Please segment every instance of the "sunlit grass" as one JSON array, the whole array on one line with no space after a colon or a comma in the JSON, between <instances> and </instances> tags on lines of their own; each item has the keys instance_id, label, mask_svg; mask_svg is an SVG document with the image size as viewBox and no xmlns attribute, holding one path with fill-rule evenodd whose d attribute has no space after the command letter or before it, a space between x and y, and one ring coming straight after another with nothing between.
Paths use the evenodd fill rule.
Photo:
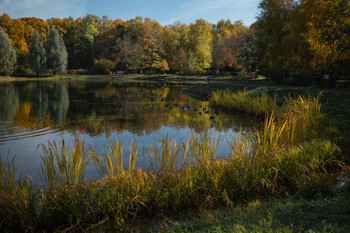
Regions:
<instances>
[{"instance_id":1,"label":"sunlit grass","mask_svg":"<svg viewBox=\"0 0 350 233\"><path fill-rule=\"evenodd\" d=\"M79 136L75 136L74 141L74 146L71 152L70 148L68 144L67 146L65 140L61 139L61 145L57 145L56 142L48 142L47 146L42 144L43 153L41 170L39 173L42 180L50 186L63 185L72 185L84 181L85 169L89 161L90 157L85 149L84 142L80 140Z\"/></svg>"},{"instance_id":2,"label":"sunlit grass","mask_svg":"<svg viewBox=\"0 0 350 233\"><path fill-rule=\"evenodd\" d=\"M293 98L290 96L284 98L283 103L278 104L276 96L270 97L264 93L260 95L246 91L232 92L228 90L220 90L213 93L209 103L214 107L219 107L226 111L237 111L249 114L253 113L258 116L265 115L265 121L263 127L255 132L249 140L251 145L264 153L269 152L275 148L282 146L294 145L302 142L310 138L316 137L320 132L320 127L325 127L325 115L321 110L321 105L317 97L303 97Z\"/></svg>"},{"instance_id":3,"label":"sunlit grass","mask_svg":"<svg viewBox=\"0 0 350 233\"><path fill-rule=\"evenodd\" d=\"M123 139L115 139L114 140L112 136L108 136L106 132L105 134L106 140L108 144L107 150L105 147L102 156L92 149L93 160L96 166L102 174L106 177L112 178L122 174L125 172L124 161L124 151L123 147L124 147ZM132 171L135 170L135 164L137 159L138 153L138 148L137 144L134 148L134 135L131 141L130 148L128 156L129 156L128 165L128 171Z\"/></svg>"},{"instance_id":4,"label":"sunlit grass","mask_svg":"<svg viewBox=\"0 0 350 233\"><path fill-rule=\"evenodd\" d=\"M215 107L219 107L226 111L232 111L243 112L247 114L252 114L257 116L261 116L276 110L278 108L277 101L276 97L274 98L269 97L265 92L259 95L252 94L245 90L242 91L232 92L229 90L220 90L213 92L209 100L210 106Z\"/></svg>"},{"instance_id":5,"label":"sunlit grass","mask_svg":"<svg viewBox=\"0 0 350 233\"><path fill-rule=\"evenodd\" d=\"M0 154L0 189L1 191L5 191L13 189L15 187L15 183L16 167L14 161L15 161L15 157L11 160L10 160L3 158Z\"/></svg>"},{"instance_id":6,"label":"sunlit grass","mask_svg":"<svg viewBox=\"0 0 350 233\"><path fill-rule=\"evenodd\" d=\"M211 132L210 130L207 130L197 136L195 134L193 130L191 132L191 137L189 141L190 145L190 150L191 156L194 160L195 164L199 163L200 161L204 161L216 158L216 154L220 139L221 135L220 134L217 138L215 132ZM212 139L216 137L216 141Z\"/></svg>"},{"instance_id":7,"label":"sunlit grass","mask_svg":"<svg viewBox=\"0 0 350 233\"><path fill-rule=\"evenodd\" d=\"M160 227L154 232L166 232L170 233L179 232L240 232L244 233L259 232L347 232L350 227L350 217L348 213L350 204L349 192L345 190L337 191L333 190L326 195L321 192L317 192L318 198L314 200L307 199L299 196L294 198L282 199L255 200L246 204L236 206L233 208L221 208L213 210L202 209L184 214L176 218L168 218L167 221L162 222Z\"/></svg>"},{"instance_id":8,"label":"sunlit grass","mask_svg":"<svg viewBox=\"0 0 350 233\"><path fill-rule=\"evenodd\" d=\"M176 140L170 141L169 136L167 135L161 135L162 138L159 140L160 146L155 145L151 145L145 151L149 160L150 167L151 171L152 171L159 175L163 175L166 173L174 172L178 169L182 168L186 165L189 165L189 157L188 153L189 143L188 139L186 144L181 141L177 142ZM182 159L182 162L179 160Z\"/></svg>"}]
</instances>

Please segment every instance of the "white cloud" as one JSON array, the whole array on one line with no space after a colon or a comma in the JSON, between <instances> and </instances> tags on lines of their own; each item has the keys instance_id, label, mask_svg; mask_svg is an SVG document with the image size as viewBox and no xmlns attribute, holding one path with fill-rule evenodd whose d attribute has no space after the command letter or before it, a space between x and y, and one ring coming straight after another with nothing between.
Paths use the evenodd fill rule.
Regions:
<instances>
[{"instance_id":1,"label":"white cloud","mask_svg":"<svg viewBox=\"0 0 350 233\"><path fill-rule=\"evenodd\" d=\"M75 18L86 15L86 7L87 1L83 0L1 0L0 7L0 14L4 13L8 14L11 18L30 17L35 17L45 19L51 18L52 17L63 18L71 16Z\"/></svg>"}]
</instances>

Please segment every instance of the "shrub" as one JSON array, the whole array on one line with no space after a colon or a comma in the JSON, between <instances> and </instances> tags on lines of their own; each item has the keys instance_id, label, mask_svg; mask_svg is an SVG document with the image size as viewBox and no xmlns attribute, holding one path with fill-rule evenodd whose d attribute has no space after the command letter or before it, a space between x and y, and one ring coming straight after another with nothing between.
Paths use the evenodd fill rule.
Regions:
<instances>
[{"instance_id":1,"label":"shrub","mask_svg":"<svg viewBox=\"0 0 350 233\"><path fill-rule=\"evenodd\" d=\"M90 70L90 73L95 74L110 74L112 69L116 68L115 67L115 63L112 61L108 59L101 59L99 60L95 60L94 64Z\"/></svg>"}]
</instances>

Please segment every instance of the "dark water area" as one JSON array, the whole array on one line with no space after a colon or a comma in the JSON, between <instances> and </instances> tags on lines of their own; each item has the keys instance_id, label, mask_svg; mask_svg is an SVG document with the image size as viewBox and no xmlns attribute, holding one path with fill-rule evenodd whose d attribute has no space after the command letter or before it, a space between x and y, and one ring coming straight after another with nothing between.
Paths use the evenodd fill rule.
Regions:
<instances>
[{"instance_id":1,"label":"dark water area","mask_svg":"<svg viewBox=\"0 0 350 233\"><path fill-rule=\"evenodd\" d=\"M254 120L238 115L233 115L209 108L208 102L191 98L184 93L188 85L182 84L166 85L162 83L89 80L83 81L68 80L62 81L41 81L7 82L0 83L0 153L1 157L15 158L17 169L22 177L32 177L35 182L39 182L38 170L41 165L42 150L38 145L42 144L47 145L48 141L59 143L62 138L72 146L74 139L74 135L78 134L85 142L86 147L90 146L100 153L107 144L105 133L111 135L115 138L123 138L125 152L129 151L129 146L134 134L134 142L142 149L156 144L162 135L168 135L172 140L181 141L187 141L192 129L196 135L211 130L213 140L220 136L220 141L217 154L224 157L229 150L228 141L237 136L239 129L248 130L254 125ZM92 179L98 177L98 173L92 162L87 168L87 178ZM149 166L147 156L139 156L136 165L144 169Z\"/></svg>"}]
</instances>

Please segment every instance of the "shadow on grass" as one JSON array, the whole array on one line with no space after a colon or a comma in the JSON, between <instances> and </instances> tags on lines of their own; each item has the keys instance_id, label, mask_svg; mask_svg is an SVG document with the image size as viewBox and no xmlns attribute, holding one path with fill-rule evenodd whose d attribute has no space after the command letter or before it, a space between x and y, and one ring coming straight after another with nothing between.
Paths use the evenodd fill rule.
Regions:
<instances>
[{"instance_id":1,"label":"shadow on grass","mask_svg":"<svg viewBox=\"0 0 350 233\"><path fill-rule=\"evenodd\" d=\"M209 210L201 210L200 214L193 216L189 215L189 219L178 221L171 221L159 228L159 232L349 232L350 226L350 195L349 190L345 190L338 192L332 197L324 197L313 200L298 198L287 200L254 201L243 207L238 207L231 209Z\"/></svg>"}]
</instances>

